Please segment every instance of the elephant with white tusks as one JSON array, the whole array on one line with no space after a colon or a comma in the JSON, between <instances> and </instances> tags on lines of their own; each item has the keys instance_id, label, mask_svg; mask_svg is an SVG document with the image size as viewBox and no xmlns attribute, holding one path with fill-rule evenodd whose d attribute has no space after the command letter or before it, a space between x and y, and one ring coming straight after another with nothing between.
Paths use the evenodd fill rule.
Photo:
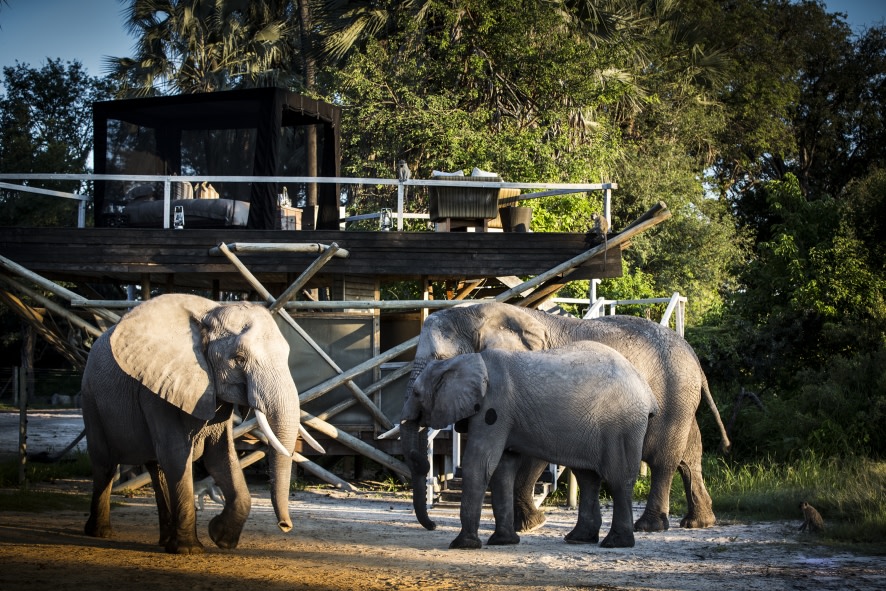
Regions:
<instances>
[{"instance_id":1,"label":"elephant with white tusks","mask_svg":"<svg viewBox=\"0 0 886 591\"><path fill-rule=\"evenodd\" d=\"M223 511L209 522L209 536L219 548L235 548L251 508L250 496L232 439L232 418L234 405L253 408L259 425L270 442L271 497L279 528L285 532L292 529L288 506L293 451L300 431L309 444L323 450L301 427L298 394L288 365L289 347L270 313L264 307L251 303L219 304L198 296L169 293L141 303L95 341L91 349L82 380L82 408L93 475L93 496L85 533L97 537L111 537L109 506L112 480L118 464L147 465L156 496L160 528L160 543L169 553L192 554L204 551L196 533L192 461L200 457L226 498Z\"/></svg>"},{"instance_id":2,"label":"elephant with white tusks","mask_svg":"<svg viewBox=\"0 0 886 591\"><path fill-rule=\"evenodd\" d=\"M460 514L462 530L449 548L474 549L481 547L478 531L484 493L492 480L495 531L488 541L490 545L517 544L520 539L514 528L512 493L520 454L571 467L582 490L578 523L565 539L571 543L597 543L602 520L599 499L600 479L607 481L613 500L612 528L600 544L604 547L634 547L634 537L631 499L649 418L659 410L648 384L622 355L604 344L585 342L568 348L531 352L511 352L492 349L428 363L415 381L410 399L405 402L406 418L435 429L456 422L467 427L468 435L462 461L463 489Z\"/></svg>"},{"instance_id":3,"label":"elephant with white tusks","mask_svg":"<svg viewBox=\"0 0 886 591\"><path fill-rule=\"evenodd\" d=\"M490 302L438 311L430 315L423 325L416 351L413 369L407 386L400 432L403 452L412 474L413 504L417 518L426 529L434 529L435 525L428 515L425 496L425 482L429 467L427 460L427 431L408 415L415 381L430 360L447 359L459 354L495 349L515 351L532 351L563 347L581 341L592 341L605 344L622 354L637 370L651 388L659 407L659 413L649 420L641 458L650 466L651 485L645 511L634 524L635 531L660 531L668 529L669 495L674 472L679 471L686 491L687 511L681 522L683 527L700 528L712 526L716 521L710 497L704 485L701 468L702 451L701 436L695 415L703 395L718 424L725 449L729 448L729 441L697 357L690 345L672 330L645 319L627 316L609 316L588 320L556 315L503 303ZM514 493L515 527L517 531L529 531L544 524L544 513L534 505L533 486L546 467L545 462L527 456L518 472Z\"/></svg>"}]
</instances>

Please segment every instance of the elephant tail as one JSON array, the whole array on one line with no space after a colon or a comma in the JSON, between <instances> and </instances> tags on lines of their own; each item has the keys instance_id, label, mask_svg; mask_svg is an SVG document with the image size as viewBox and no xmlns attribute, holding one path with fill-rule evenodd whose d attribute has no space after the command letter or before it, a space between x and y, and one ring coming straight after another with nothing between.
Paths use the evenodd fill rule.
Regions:
<instances>
[{"instance_id":1,"label":"elephant tail","mask_svg":"<svg viewBox=\"0 0 886 591\"><path fill-rule=\"evenodd\" d=\"M702 379L701 390L703 396L707 402L712 412L716 422L720 430L722 441L721 448L724 453L729 453L731 449L731 443L728 434L722 421L717 407L714 401L710 391L707 379L703 371L701 374Z\"/></svg>"}]
</instances>

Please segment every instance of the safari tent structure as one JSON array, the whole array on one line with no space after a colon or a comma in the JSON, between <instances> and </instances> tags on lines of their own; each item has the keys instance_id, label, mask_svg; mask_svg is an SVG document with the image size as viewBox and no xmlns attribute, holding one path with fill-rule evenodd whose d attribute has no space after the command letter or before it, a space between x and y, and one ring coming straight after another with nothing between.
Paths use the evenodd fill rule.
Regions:
<instances>
[{"instance_id":1,"label":"safari tent structure","mask_svg":"<svg viewBox=\"0 0 886 591\"><path fill-rule=\"evenodd\" d=\"M255 88L240 90L95 102L93 106L95 145L94 170L99 175L144 175L337 177L340 173L340 107L278 88ZM214 207L199 214L204 226L242 226L253 229L275 229L279 190L275 183L216 183L217 199L187 200L185 215L194 221L197 211L188 216L187 207ZM96 181L94 200L96 227L127 225L156 225L163 208L149 208L163 196L161 185L132 180ZM338 187L333 184L320 184L316 198L307 207L315 207L317 229L337 229L339 221ZM138 223L124 223L120 215L137 201L142 201Z\"/></svg>"}]
</instances>

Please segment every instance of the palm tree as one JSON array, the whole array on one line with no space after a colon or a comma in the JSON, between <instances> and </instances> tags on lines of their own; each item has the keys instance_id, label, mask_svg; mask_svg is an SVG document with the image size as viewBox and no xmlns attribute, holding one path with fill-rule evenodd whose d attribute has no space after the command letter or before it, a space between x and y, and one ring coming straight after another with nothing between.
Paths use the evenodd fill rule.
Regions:
<instances>
[{"instance_id":1,"label":"palm tree","mask_svg":"<svg viewBox=\"0 0 886 591\"><path fill-rule=\"evenodd\" d=\"M291 2L284 0L267 0L260 2L245 0L132 0L126 11L128 31L138 38L134 57L108 57L106 61L109 72L121 85L121 96L149 96L163 94L206 92L238 87L278 85L291 86L296 73L292 69L292 49Z\"/></svg>"}]
</instances>

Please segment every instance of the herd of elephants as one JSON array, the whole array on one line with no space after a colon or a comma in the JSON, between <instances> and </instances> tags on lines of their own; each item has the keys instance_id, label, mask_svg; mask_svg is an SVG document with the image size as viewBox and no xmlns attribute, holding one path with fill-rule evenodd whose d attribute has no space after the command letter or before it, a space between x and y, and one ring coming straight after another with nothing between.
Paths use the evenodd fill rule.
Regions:
<instances>
[{"instance_id":1,"label":"herd of elephants","mask_svg":"<svg viewBox=\"0 0 886 591\"><path fill-rule=\"evenodd\" d=\"M468 434L462 461L461 530L449 548L481 548L478 532L484 493L491 486L495 529L487 544L518 544L519 534L544 524L544 513L534 505L534 485L549 462L571 468L582 490L576 526L566 537L568 543L598 543L604 547L633 547L635 531L667 530L671 479L678 470L686 490L687 510L680 526L699 529L716 522L701 470L702 442L695 415L703 397L713 411L726 448L730 445L697 357L688 343L673 331L647 319L625 316L579 319L496 302L484 302L435 312L423 323L399 425L403 456L412 474L414 511L422 526L434 529L425 500L428 429L449 426ZM233 406L250 407L268 439L272 505L281 531L293 529L288 507L293 452L299 435L319 450L323 449L301 426L298 393L288 364L289 346L266 307L252 303L220 304L195 295L169 294L151 299L134 308L93 343L82 379L82 407L94 482L90 513L85 534L110 538L110 492L118 464L147 465L156 496L161 544L167 552L189 554L204 551L196 530L192 460L200 457L225 497L224 509L209 521L209 536L219 548L236 548L252 503L232 437ZM630 497L643 460L651 471L651 487L643 514L634 522ZM613 499L612 525L601 542L600 482L605 481Z\"/></svg>"}]
</instances>

